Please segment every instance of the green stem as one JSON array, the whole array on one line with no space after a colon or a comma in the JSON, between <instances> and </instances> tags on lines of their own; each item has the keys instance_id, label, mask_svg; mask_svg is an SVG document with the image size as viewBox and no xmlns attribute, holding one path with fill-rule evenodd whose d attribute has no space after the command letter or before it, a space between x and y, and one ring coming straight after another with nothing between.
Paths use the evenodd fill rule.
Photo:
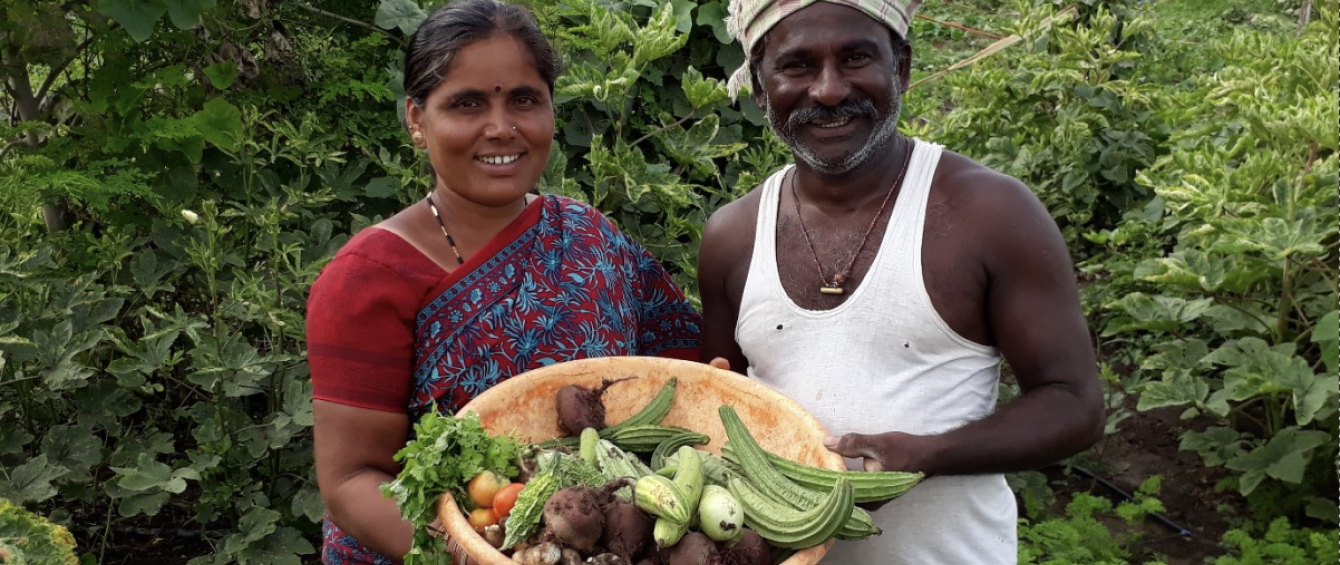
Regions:
<instances>
[{"instance_id":1,"label":"green stem","mask_svg":"<svg viewBox=\"0 0 1340 565\"><path fill-rule=\"evenodd\" d=\"M1285 336L1288 329L1289 314L1293 307L1293 274L1287 259L1282 266L1282 282L1274 334L1274 338L1277 343L1285 341Z\"/></svg>"},{"instance_id":2,"label":"green stem","mask_svg":"<svg viewBox=\"0 0 1340 565\"><path fill-rule=\"evenodd\" d=\"M112 509L114 505L109 502L108 504L104 522L104 529L99 551L98 563L105 563L105 554L111 534L110 530L112 523Z\"/></svg>"}]
</instances>

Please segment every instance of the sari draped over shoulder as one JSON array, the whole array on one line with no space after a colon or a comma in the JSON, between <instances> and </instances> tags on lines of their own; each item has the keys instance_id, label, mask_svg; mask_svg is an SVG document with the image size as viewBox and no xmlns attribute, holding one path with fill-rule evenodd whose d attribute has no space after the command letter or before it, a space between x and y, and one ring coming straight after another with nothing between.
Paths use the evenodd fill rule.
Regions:
<instances>
[{"instance_id":1,"label":"sari draped over shoulder","mask_svg":"<svg viewBox=\"0 0 1340 565\"><path fill-rule=\"evenodd\" d=\"M424 288L413 323L413 357L406 410L413 422L432 409L452 414L480 393L516 374L560 362L595 357L626 355L662 356L698 360L700 317L658 262L640 245L621 232L599 212L575 200L549 194L527 208L521 216L459 268ZM391 563L344 533L328 518L325 522L324 563Z\"/></svg>"}]
</instances>

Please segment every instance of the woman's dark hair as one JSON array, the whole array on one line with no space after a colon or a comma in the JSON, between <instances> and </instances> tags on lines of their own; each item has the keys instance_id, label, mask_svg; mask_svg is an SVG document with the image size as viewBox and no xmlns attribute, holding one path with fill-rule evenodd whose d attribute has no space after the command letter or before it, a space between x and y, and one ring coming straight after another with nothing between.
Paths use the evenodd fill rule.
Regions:
<instances>
[{"instance_id":1,"label":"woman's dark hair","mask_svg":"<svg viewBox=\"0 0 1340 565\"><path fill-rule=\"evenodd\" d=\"M410 39L404 66L405 87L407 95L420 108L429 95L443 80L455 57L461 49L475 42L487 39L499 32L506 33L520 41L530 53L533 63L552 94L555 82L562 69L560 58L540 29L533 15L525 7L496 0L454 0L434 10L424 21Z\"/></svg>"}]
</instances>

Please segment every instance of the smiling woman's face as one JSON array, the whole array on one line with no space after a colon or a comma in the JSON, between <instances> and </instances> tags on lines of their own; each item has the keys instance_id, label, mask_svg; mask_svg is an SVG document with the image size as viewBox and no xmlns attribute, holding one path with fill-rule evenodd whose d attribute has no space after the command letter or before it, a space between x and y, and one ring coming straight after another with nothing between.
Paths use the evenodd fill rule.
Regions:
<instances>
[{"instance_id":1,"label":"smiling woman's face","mask_svg":"<svg viewBox=\"0 0 1340 565\"><path fill-rule=\"evenodd\" d=\"M424 134L421 146L425 148L436 175L438 186L478 205L496 207L513 204L532 190L545 169L555 129L555 118L548 88L523 44L507 33L495 33L490 37L465 46L455 55L445 76L420 107L407 100L407 119L412 131Z\"/></svg>"}]
</instances>

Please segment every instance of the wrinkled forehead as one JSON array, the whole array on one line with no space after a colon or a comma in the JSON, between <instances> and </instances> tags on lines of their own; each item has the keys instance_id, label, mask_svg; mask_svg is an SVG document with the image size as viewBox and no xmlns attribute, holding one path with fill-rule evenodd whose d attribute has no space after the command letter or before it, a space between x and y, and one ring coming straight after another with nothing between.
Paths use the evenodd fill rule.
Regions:
<instances>
[{"instance_id":1,"label":"wrinkled forehead","mask_svg":"<svg viewBox=\"0 0 1340 565\"><path fill-rule=\"evenodd\" d=\"M769 32L783 20L817 3L834 4L851 8L882 24L902 38L906 38L911 19L922 0L731 0L728 9L729 13L726 23L728 33L740 43L746 55L746 61L732 76L727 86L733 99L740 87L747 82L750 73L748 56Z\"/></svg>"},{"instance_id":2,"label":"wrinkled forehead","mask_svg":"<svg viewBox=\"0 0 1340 565\"><path fill-rule=\"evenodd\" d=\"M758 55L767 58L775 56L782 52L800 49L806 51L844 45L848 46L873 44L877 46L888 45L894 32L888 25L862 12L844 5L825 2L819 2L786 16L770 29L756 44L750 56Z\"/></svg>"}]
</instances>

